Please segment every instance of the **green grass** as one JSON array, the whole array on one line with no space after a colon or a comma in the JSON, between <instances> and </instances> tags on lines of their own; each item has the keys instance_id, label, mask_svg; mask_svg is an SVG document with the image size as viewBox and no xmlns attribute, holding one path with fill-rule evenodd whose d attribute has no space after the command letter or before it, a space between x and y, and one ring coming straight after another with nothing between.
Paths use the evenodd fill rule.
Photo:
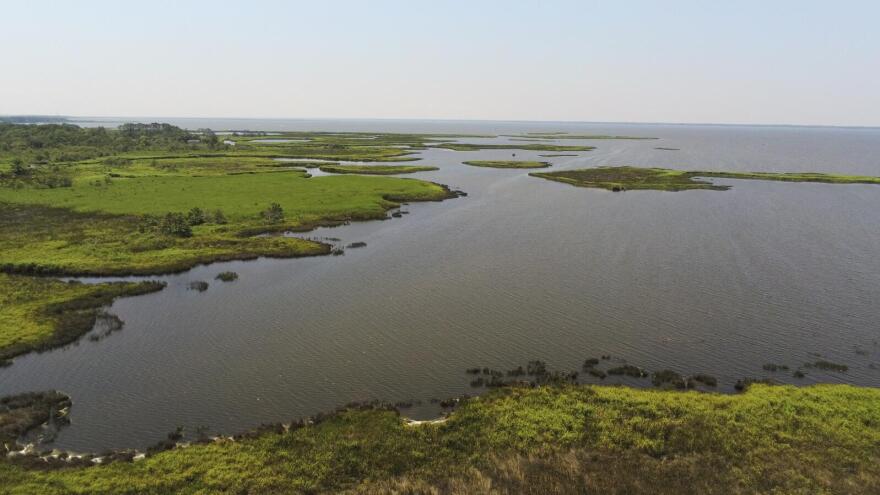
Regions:
<instances>
[{"instance_id":1,"label":"green grass","mask_svg":"<svg viewBox=\"0 0 880 495\"><path fill-rule=\"evenodd\" d=\"M813 493L868 494L880 491L880 390L840 385L803 387L754 385L741 395L644 390L621 387L576 386L500 389L466 402L444 423L408 427L395 412L379 410L349 410L324 419L315 425L233 441L224 440L160 453L139 462L49 471L27 469L5 461L0 462L0 485L10 494L307 493L349 491L360 493L646 493L657 494L706 493Z\"/></svg>"},{"instance_id":2,"label":"green grass","mask_svg":"<svg viewBox=\"0 0 880 495\"><path fill-rule=\"evenodd\" d=\"M94 186L77 180L73 187L50 189L0 189L0 268L8 272L83 274L146 274L182 270L199 263L261 256L284 257L325 254L327 246L296 238L249 236L254 233L304 228L327 222L383 218L387 210L404 201L439 200L450 196L444 187L424 181L383 177L347 176L308 178L297 172L271 174L214 175L202 177L180 176L160 176L113 180L109 185ZM193 237L181 238L139 231L140 214L162 215L168 212L186 212L195 206L207 211L222 210L230 222L223 225L206 224L193 227ZM281 204L285 217L281 224L266 224L258 215L271 203Z\"/></svg>"},{"instance_id":3,"label":"green grass","mask_svg":"<svg viewBox=\"0 0 880 495\"><path fill-rule=\"evenodd\" d=\"M457 151L474 151L494 149L536 151L563 152L586 151L595 149L595 147L589 146L573 146L545 144L483 144L461 143L444 143L433 146L435 147Z\"/></svg>"},{"instance_id":4,"label":"green grass","mask_svg":"<svg viewBox=\"0 0 880 495\"><path fill-rule=\"evenodd\" d=\"M277 202L282 206L288 218L307 219L346 216L358 218L374 218L395 204L386 198L399 198L407 200L425 200L440 199L445 196L445 189L433 183L408 179L354 176L341 176L309 178L298 172L287 173L226 175L198 177L190 176L163 176L116 179L110 185L94 186L77 181L73 187L50 189L27 188L23 189L0 188L0 202L41 205L68 208L78 212L96 212L116 214L160 214L171 211L185 211L196 206L207 210L222 209L230 219L243 220L253 218L270 203Z\"/></svg>"},{"instance_id":5,"label":"green grass","mask_svg":"<svg viewBox=\"0 0 880 495\"><path fill-rule=\"evenodd\" d=\"M625 167L603 167L591 169L570 170L542 173L534 173L530 175L582 187L601 188L616 191L635 189L644 189L668 191L678 191L694 189L726 190L731 187L697 179L701 177L799 182L815 182L839 184L880 184L880 177L859 176L813 173L718 172L714 171L682 171L658 168Z\"/></svg>"},{"instance_id":6,"label":"green grass","mask_svg":"<svg viewBox=\"0 0 880 495\"><path fill-rule=\"evenodd\" d=\"M91 329L99 308L110 303L117 297L136 295L161 289L162 285L154 283L119 283L97 284L68 283L55 280L4 274L0 273L0 361L31 351L43 349L71 342Z\"/></svg>"},{"instance_id":7,"label":"green grass","mask_svg":"<svg viewBox=\"0 0 880 495\"><path fill-rule=\"evenodd\" d=\"M480 160L462 162L466 165L481 167L500 168L525 169L550 167L552 165L548 162L540 161L518 161L514 160L504 161Z\"/></svg>"},{"instance_id":8,"label":"green grass","mask_svg":"<svg viewBox=\"0 0 880 495\"><path fill-rule=\"evenodd\" d=\"M418 172L439 170L437 167L429 166L406 166L402 165L398 166L392 165L325 165L318 167L324 172L340 174L352 174L385 175L406 174Z\"/></svg>"}]
</instances>

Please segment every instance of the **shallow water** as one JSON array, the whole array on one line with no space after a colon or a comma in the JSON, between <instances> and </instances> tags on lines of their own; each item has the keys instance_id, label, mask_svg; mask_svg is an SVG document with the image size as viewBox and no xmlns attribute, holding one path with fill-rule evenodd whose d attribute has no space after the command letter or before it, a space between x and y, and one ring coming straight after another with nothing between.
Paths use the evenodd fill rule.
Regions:
<instances>
[{"instance_id":1,"label":"shallow water","mask_svg":"<svg viewBox=\"0 0 880 495\"><path fill-rule=\"evenodd\" d=\"M345 256L221 263L162 278L170 285L160 293L117 301L110 309L127 323L123 329L103 340L18 358L11 367L0 370L0 394L55 387L73 396L72 425L62 430L53 445L76 450L146 446L180 424L191 431L200 426L227 433L323 411L353 400L425 401L406 414L422 419L438 414L428 400L472 392L464 368L483 365L506 370L539 358L555 369L578 369L585 358L608 354L646 368L715 374L727 392L738 378L770 376L789 383L838 382L880 386L880 346L880 186L718 180L734 186L730 191L625 192L584 189L530 177L527 170L490 169L460 165L466 159L549 159L559 169L606 165L626 165L749 171L814 171L880 175L880 129L568 124L411 122L309 122L308 130L369 130L489 133L565 131L575 133L658 136L652 141L558 141L562 144L591 144L598 148L575 157L541 158L543 152L426 150L418 163L441 168L409 177L438 181L467 192L469 196L441 202L405 205L403 217L314 231L303 236L340 238L339 245L364 240L366 248L346 250ZM796 367L818 357L850 365L847 374L809 370L804 380L761 371L767 361ZM232 122L198 123L198 127L302 130L299 122ZM222 284L213 277L225 269L239 272L239 281ZM207 280L211 287L202 294L185 288L191 280Z\"/></svg>"}]
</instances>

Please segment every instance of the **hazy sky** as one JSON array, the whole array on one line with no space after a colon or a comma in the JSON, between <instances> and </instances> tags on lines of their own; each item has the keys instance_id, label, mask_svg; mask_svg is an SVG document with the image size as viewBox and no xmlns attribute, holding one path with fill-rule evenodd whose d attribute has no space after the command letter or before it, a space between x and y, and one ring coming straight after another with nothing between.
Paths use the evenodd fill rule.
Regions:
<instances>
[{"instance_id":1,"label":"hazy sky","mask_svg":"<svg viewBox=\"0 0 880 495\"><path fill-rule=\"evenodd\" d=\"M0 0L0 114L49 114L113 116L300 117L415 118L880 125L880 1L534 1L369 1L247 2L239 1L61 2Z\"/></svg>"}]
</instances>

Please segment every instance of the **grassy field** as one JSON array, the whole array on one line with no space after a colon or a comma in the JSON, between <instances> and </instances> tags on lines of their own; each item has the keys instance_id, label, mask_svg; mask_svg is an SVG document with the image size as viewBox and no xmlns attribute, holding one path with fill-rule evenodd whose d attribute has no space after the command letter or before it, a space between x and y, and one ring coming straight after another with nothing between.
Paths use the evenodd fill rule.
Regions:
<instances>
[{"instance_id":1,"label":"grassy field","mask_svg":"<svg viewBox=\"0 0 880 495\"><path fill-rule=\"evenodd\" d=\"M464 161L462 164L480 167L498 168L521 169L546 168L551 166L550 162L536 161L518 161L514 160L506 161L476 160L474 161Z\"/></svg>"},{"instance_id":2,"label":"grassy field","mask_svg":"<svg viewBox=\"0 0 880 495\"><path fill-rule=\"evenodd\" d=\"M697 179L701 177L798 182L815 182L839 184L880 184L880 177L856 176L814 173L761 173L739 172L685 171L657 168L615 167L601 167L592 169L568 170L543 173L533 173L529 175L583 187L600 188L616 191L623 191L631 189L645 189L667 191L678 191L694 189L727 190L732 186L720 185Z\"/></svg>"},{"instance_id":3,"label":"grassy field","mask_svg":"<svg viewBox=\"0 0 880 495\"><path fill-rule=\"evenodd\" d=\"M429 166L382 165L320 165L320 170L330 173L345 174L387 175L406 174L427 171L439 170L437 167Z\"/></svg>"},{"instance_id":4,"label":"grassy field","mask_svg":"<svg viewBox=\"0 0 880 495\"><path fill-rule=\"evenodd\" d=\"M99 308L110 303L117 297L137 295L162 289L162 284L148 282L132 283L86 284L31 277L8 275L0 273L0 349L0 362L23 353L69 343L92 328Z\"/></svg>"},{"instance_id":5,"label":"grassy field","mask_svg":"<svg viewBox=\"0 0 880 495\"><path fill-rule=\"evenodd\" d=\"M740 395L631 389L624 387L570 386L501 389L466 401L443 423L408 426L393 410L352 409L319 419L316 424L235 440L222 440L158 453L142 461L47 471L22 468L8 461L0 463L0 485L10 494L320 493L345 491L355 493L534 493L687 494L782 493L871 494L880 491L880 390L839 385L803 387L755 385Z\"/></svg>"}]
</instances>

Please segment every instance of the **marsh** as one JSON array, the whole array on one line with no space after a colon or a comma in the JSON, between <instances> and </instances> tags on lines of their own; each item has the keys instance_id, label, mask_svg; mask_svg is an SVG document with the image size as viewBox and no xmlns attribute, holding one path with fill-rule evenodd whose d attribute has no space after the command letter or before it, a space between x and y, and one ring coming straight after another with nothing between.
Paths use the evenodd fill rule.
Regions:
<instances>
[{"instance_id":1,"label":"marsh","mask_svg":"<svg viewBox=\"0 0 880 495\"><path fill-rule=\"evenodd\" d=\"M875 344L880 295L880 187L868 184L795 183L713 178L712 184L735 186L726 191L630 191L622 195L530 177L529 170L503 170L462 165L465 160L511 160L549 161L554 171L625 165L676 169L757 172L814 172L880 176L880 129L712 126L336 121L248 121L266 131L304 130L431 133L518 134L533 132L658 137L654 140L550 140L548 144L586 149L551 158L542 150L428 148L417 152L418 163L439 167L410 176L467 192L467 197L408 204L409 214L386 221L357 222L287 235L367 243L340 256L222 262L154 278L168 283L163 291L118 300L106 310L126 322L124 329L101 340L19 357L0 371L0 395L58 388L73 398L71 425L61 430L52 446L81 450L151 446L179 425L191 432L201 425L226 434L328 410L347 402L377 399L415 404L405 414L416 419L436 418L439 407L429 399L475 393L461 371L476 365L504 371L538 358L558 370L580 370L586 358L607 355L651 371L668 369L687 377L703 373L717 377L718 391L733 392L736 381L750 377L804 385L819 382L880 386L880 348ZM813 366L803 378L762 370L764 363L812 364L820 359L848 366L846 374ZM613 376L602 378L583 372L578 381L652 387L650 379ZM224 270L240 274L236 283L213 283L205 293L189 290L192 281L211 281ZM188 127L243 128L241 121L186 123ZM457 138L454 142L510 143L506 138ZM615 361L601 365L601 371L626 364ZM680 148L681 152L656 151L657 146Z\"/></svg>"}]
</instances>

